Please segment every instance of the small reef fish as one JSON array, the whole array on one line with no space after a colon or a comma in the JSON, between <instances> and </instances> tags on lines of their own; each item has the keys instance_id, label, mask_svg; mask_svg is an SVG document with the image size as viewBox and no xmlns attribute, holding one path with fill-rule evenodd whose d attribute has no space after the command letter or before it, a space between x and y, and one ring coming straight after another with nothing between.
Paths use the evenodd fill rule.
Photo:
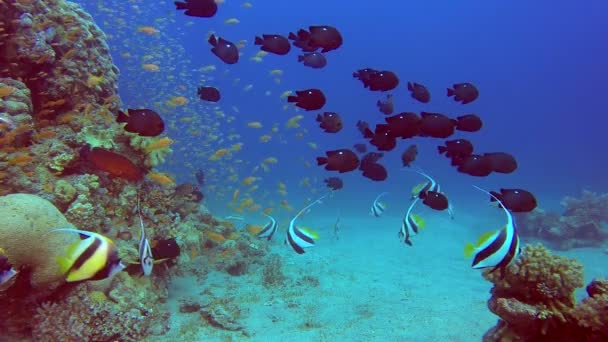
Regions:
<instances>
[{"instance_id":1,"label":"small reef fish","mask_svg":"<svg viewBox=\"0 0 608 342\"><path fill-rule=\"evenodd\" d=\"M419 200L417 197L412 203L408 209L404 218L403 219L401 228L398 234L399 238L403 240L406 245L412 246L412 243L410 239L410 231L417 234L419 229L424 228L425 223L423 219L417 215L412 213L411 214L412 210Z\"/></svg>"},{"instance_id":2,"label":"small reef fish","mask_svg":"<svg viewBox=\"0 0 608 342\"><path fill-rule=\"evenodd\" d=\"M270 222L265 225L257 235L259 238L263 238L267 240L267 241L271 241L272 238L274 234L278 229L278 224L276 220L271 216L265 213L263 214L270 219Z\"/></svg>"},{"instance_id":3,"label":"small reef fish","mask_svg":"<svg viewBox=\"0 0 608 342\"><path fill-rule=\"evenodd\" d=\"M449 208L448 198L442 193L441 194L440 186L434 179L427 174L419 170L415 170L413 171L425 177L428 181L420 190L416 196L424 201L422 203L433 209L441 211Z\"/></svg>"},{"instance_id":4,"label":"small reef fish","mask_svg":"<svg viewBox=\"0 0 608 342\"><path fill-rule=\"evenodd\" d=\"M140 237L138 245L139 258L144 276L149 276L152 272L153 267L154 263L154 259L152 254L151 247L146 235L140 208L139 197L137 199L137 209L140 225Z\"/></svg>"},{"instance_id":5,"label":"small reef fish","mask_svg":"<svg viewBox=\"0 0 608 342\"><path fill-rule=\"evenodd\" d=\"M217 4L214 0L188 0L184 1L175 1L176 10L185 10L184 14L188 16L206 18L212 17L216 14L218 9Z\"/></svg>"},{"instance_id":6,"label":"small reef fish","mask_svg":"<svg viewBox=\"0 0 608 342\"><path fill-rule=\"evenodd\" d=\"M73 282L91 280L99 280L111 277L125 268L118 255L118 251L111 239L97 233L69 228L60 228L52 230L52 232L68 232L77 234L81 237L82 241L76 241L67 248L67 252L65 256L58 257L57 261L62 273L66 274L66 282Z\"/></svg>"},{"instance_id":7,"label":"small reef fish","mask_svg":"<svg viewBox=\"0 0 608 342\"><path fill-rule=\"evenodd\" d=\"M491 273L497 269L501 270L503 276L505 268L514 260L518 257L521 251L519 238L511 212L503 205L499 199L489 192L481 188L474 186L477 189L493 197L501 206L507 217L507 223L503 228L495 232L489 232L482 235L479 239L476 245L468 242L465 246L465 256L469 257L474 256L472 267L477 269L492 267Z\"/></svg>"},{"instance_id":8,"label":"small reef fish","mask_svg":"<svg viewBox=\"0 0 608 342\"><path fill-rule=\"evenodd\" d=\"M447 97L454 97L454 101L459 102L463 104L467 104L477 99L479 95L478 89L472 84L467 82L468 83L461 83L453 84L453 88L447 88Z\"/></svg>"},{"instance_id":9,"label":"small reef fish","mask_svg":"<svg viewBox=\"0 0 608 342\"><path fill-rule=\"evenodd\" d=\"M3 250L1 248L0 250L0 291L2 291L3 287L3 285L8 284L11 279L18 273L12 266L8 260L8 258L3 254Z\"/></svg>"},{"instance_id":10,"label":"small reef fish","mask_svg":"<svg viewBox=\"0 0 608 342\"><path fill-rule=\"evenodd\" d=\"M307 228L302 227L302 228L296 226L295 222L301 215L309 210L313 206L318 203L322 203L322 199L328 195L326 194L308 205L301 210L294 216L290 222L288 230L286 236L286 241L296 253L301 254L305 253L304 248L308 248L315 245L315 240L319 238L317 233Z\"/></svg>"},{"instance_id":11,"label":"small reef fish","mask_svg":"<svg viewBox=\"0 0 608 342\"><path fill-rule=\"evenodd\" d=\"M374 216L375 217L380 217L386 209L386 205L378 200L383 196L387 194L387 192L383 192L377 196L373 202L371 207L370 214Z\"/></svg>"}]
</instances>

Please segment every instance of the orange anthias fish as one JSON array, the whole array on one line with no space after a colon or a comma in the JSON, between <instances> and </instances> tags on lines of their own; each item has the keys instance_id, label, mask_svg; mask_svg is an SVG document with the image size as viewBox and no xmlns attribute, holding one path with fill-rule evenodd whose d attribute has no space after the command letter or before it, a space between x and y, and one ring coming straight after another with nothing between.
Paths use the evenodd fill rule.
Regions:
<instances>
[{"instance_id":1,"label":"orange anthias fish","mask_svg":"<svg viewBox=\"0 0 608 342\"><path fill-rule=\"evenodd\" d=\"M81 153L85 158L89 162L96 168L108 173L112 176L121 178L132 181L140 181L143 177L143 171L129 159L120 154L98 147L90 149L86 147Z\"/></svg>"}]
</instances>

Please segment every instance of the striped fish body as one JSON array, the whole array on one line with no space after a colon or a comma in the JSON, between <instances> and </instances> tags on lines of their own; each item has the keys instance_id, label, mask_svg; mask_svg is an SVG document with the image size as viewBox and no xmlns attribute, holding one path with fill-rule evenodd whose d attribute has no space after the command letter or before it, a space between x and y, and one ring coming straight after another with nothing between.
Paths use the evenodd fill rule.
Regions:
<instances>
[{"instance_id":1,"label":"striped fish body","mask_svg":"<svg viewBox=\"0 0 608 342\"><path fill-rule=\"evenodd\" d=\"M490 267L499 268L504 268L510 264L519 254L520 250L520 241L515 229L511 229L507 226L497 232L476 248L472 265L473 268L478 269Z\"/></svg>"},{"instance_id":2,"label":"striped fish body","mask_svg":"<svg viewBox=\"0 0 608 342\"><path fill-rule=\"evenodd\" d=\"M75 242L69 246L66 255L58 258L58 261L61 271L66 274L66 282L73 282L91 280L99 280L111 277L125 267L120 261L117 250L112 241L104 236L96 233L72 229L57 229L53 231L62 231L76 233L80 235L83 240Z\"/></svg>"},{"instance_id":3,"label":"striped fish body","mask_svg":"<svg viewBox=\"0 0 608 342\"><path fill-rule=\"evenodd\" d=\"M413 233L418 233L419 228L416 222L412 216L412 210L416 204L419 200L417 197L413 202L408 209L405 216L402 221L401 229L399 233L399 237L404 240L407 245L412 246L412 241L411 243L410 236L411 236L410 231L415 232Z\"/></svg>"},{"instance_id":4,"label":"striped fish body","mask_svg":"<svg viewBox=\"0 0 608 342\"><path fill-rule=\"evenodd\" d=\"M141 267L142 267L142 271L145 276L149 276L152 272L154 264L154 259L152 253L150 244L146 234L145 229L141 215L142 214L138 212L140 224L140 239L138 245L138 249Z\"/></svg>"},{"instance_id":5,"label":"striped fish body","mask_svg":"<svg viewBox=\"0 0 608 342\"><path fill-rule=\"evenodd\" d=\"M440 193L441 188L438 183L437 184L434 180L430 180L426 185L420 192L418 196L418 198L423 199L425 199L428 192L431 192L429 191Z\"/></svg>"},{"instance_id":6,"label":"striped fish body","mask_svg":"<svg viewBox=\"0 0 608 342\"><path fill-rule=\"evenodd\" d=\"M264 238L270 241L278 229L278 224L276 220L272 217L268 215L266 215L271 221L265 225L259 233L258 236L260 238Z\"/></svg>"},{"instance_id":7,"label":"striped fish body","mask_svg":"<svg viewBox=\"0 0 608 342\"><path fill-rule=\"evenodd\" d=\"M371 208L371 214L375 217L380 217L385 210L386 208L382 203L378 201L374 201L374 202Z\"/></svg>"},{"instance_id":8,"label":"striped fish body","mask_svg":"<svg viewBox=\"0 0 608 342\"><path fill-rule=\"evenodd\" d=\"M296 253L301 254L305 253L304 248L313 247L315 244L314 238L310 234L294 225L292 225L288 231L287 237L287 241L291 247Z\"/></svg>"}]
</instances>

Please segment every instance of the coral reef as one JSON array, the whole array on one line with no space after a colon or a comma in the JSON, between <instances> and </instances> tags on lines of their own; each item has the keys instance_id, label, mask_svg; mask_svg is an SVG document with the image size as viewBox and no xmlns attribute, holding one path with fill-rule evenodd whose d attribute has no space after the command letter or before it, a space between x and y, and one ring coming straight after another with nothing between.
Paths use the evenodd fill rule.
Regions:
<instances>
[{"instance_id":1,"label":"coral reef","mask_svg":"<svg viewBox=\"0 0 608 342\"><path fill-rule=\"evenodd\" d=\"M0 243L10 261L16 269L28 269L27 274L31 275L30 284L37 293L44 293L57 287L63 282L63 277L56 262L56 258L64 253L67 246L74 240L73 236L62 234L49 234L50 230L58 228L68 228L72 226L58 210L49 202L37 196L28 194L10 194L0 198Z\"/></svg>"},{"instance_id":2,"label":"coral reef","mask_svg":"<svg viewBox=\"0 0 608 342\"><path fill-rule=\"evenodd\" d=\"M79 285L71 291L70 295L59 301L43 303L38 309L34 319L33 337L35 341L139 341L150 334L157 335L162 334L168 330L168 314L164 314L157 307L160 299L140 283L135 283L128 275L122 274L113 280L114 288L108 293L92 289L85 284Z\"/></svg>"},{"instance_id":3,"label":"coral reef","mask_svg":"<svg viewBox=\"0 0 608 342\"><path fill-rule=\"evenodd\" d=\"M503 278L499 272L484 271L483 276L494 284L491 292L492 296L488 302L489 309L500 318L499 322L483 336L485 341L608 341L608 302L607 281L597 280L591 283L587 289L589 297L576 305L573 292L584 285L582 265L575 260L552 255L546 248L539 244L535 246L526 246L517 262L507 269Z\"/></svg>"},{"instance_id":4,"label":"coral reef","mask_svg":"<svg viewBox=\"0 0 608 342\"><path fill-rule=\"evenodd\" d=\"M566 197L560 202L564 209L562 214L537 209L530 213L518 214L517 219L519 230L522 235L540 238L550 243L553 247L563 250L579 247L599 247L608 240L608 230L603 225L608 223L608 194L599 194L584 190L580 198Z\"/></svg>"}]
</instances>

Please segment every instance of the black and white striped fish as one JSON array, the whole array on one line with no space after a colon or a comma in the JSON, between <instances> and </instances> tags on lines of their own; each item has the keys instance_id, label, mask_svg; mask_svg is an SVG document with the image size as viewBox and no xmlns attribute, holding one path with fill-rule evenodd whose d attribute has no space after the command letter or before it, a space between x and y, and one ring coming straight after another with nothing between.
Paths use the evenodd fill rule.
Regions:
<instances>
[{"instance_id":1,"label":"black and white striped fish","mask_svg":"<svg viewBox=\"0 0 608 342\"><path fill-rule=\"evenodd\" d=\"M146 234L141 213L139 201L139 196L137 199L137 209L140 225L140 237L138 245L138 249L140 262L142 269L142 271L145 276L149 276L152 272L154 264L154 259L152 253L150 244Z\"/></svg>"},{"instance_id":2,"label":"black and white striped fish","mask_svg":"<svg viewBox=\"0 0 608 342\"><path fill-rule=\"evenodd\" d=\"M311 247L315 245L315 240L319 237L317 233L306 228L298 227L296 226L295 222L299 216L308 211L313 205L320 203L323 198L327 196L327 194L312 202L301 210L294 216L290 222L289 227L287 231L286 237L286 241L296 253L301 254L305 253L304 248Z\"/></svg>"},{"instance_id":3,"label":"black and white striped fish","mask_svg":"<svg viewBox=\"0 0 608 342\"><path fill-rule=\"evenodd\" d=\"M471 243L465 244L465 256L474 256L472 264L472 268L479 269L493 267L492 272L499 268L503 272L508 265L519 256L521 250L519 238L514 220L512 214L502 204L500 200L485 190L475 186L479 190L490 195L497 200L503 209L507 217L507 223L503 228L495 232L490 232L482 235L479 239L476 246Z\"/></svg>"},{"instance_id":4,"label":"black and white striped fish","mask_svg":"<svg viewBox=\"0 0 608 342\"><path fill-rule=\"evenodd\" d=\"M263 214L271 220L267 223L258 234L257 236L260 238L264 238L270 241L277 230L278 228L278 224L276 220L271 216L266 214Z\"/></svg>"},{"instance_id":5,"label":"black and white striped fish","mask_svg":"<svg viewBox=\"0 0 608 342\"><path fill-rule=\"evenodd\" d=\"M378 200L384 195L388 193L387 192L383 192L376 197L372 204L370 211L370 215L372 215L376 217L380 217L386 209L386 205Z\"/></svg>"},{"instance_id":6,"label":"black and white striped fish","mask_svg":"<svg viewBox=\"0 0 608 342\"><path fill-rule=\"evenodd\" d=\"M412 203L408 209L402 221L401 229L398 233L399 238L404 241L405 244L412 246L412 243L410 239L410 231L417 234L419 230L423 228L425 223L423 219L416 215L411 212L419 200L417 197Z\"/></svg>"}]
</instances>

